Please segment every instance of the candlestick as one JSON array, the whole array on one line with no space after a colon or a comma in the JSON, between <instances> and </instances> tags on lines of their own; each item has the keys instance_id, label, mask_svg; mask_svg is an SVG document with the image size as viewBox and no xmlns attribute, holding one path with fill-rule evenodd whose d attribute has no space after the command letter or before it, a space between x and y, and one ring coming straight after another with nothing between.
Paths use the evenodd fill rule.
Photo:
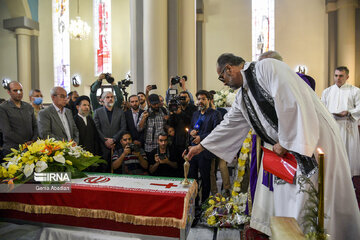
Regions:
<instances>
[{"instance_id":1,"label":"candlestick","mask_svg":"<svg viewBox=\"0 0 360 240\"><path fill-rule=\"evenodd\" d=\"M319 147L318 149L319 167L318 186L319 201L318 212L318 223L321 230L324 231L324 153Z\"/></svg>"},{"instance_id":2,"label":"candlestick","mask_svg":"<svg viewBox=\"0 0 360 240\"><path fill-rule=\"evenodd\" d=\"M190 166L190 164L187 157L185 155L184 160L185 160L184 167L184 177L185 177L183 181L180 183L183 185L189 185L190 183L187 178Z\"/></svg>"}]
</instances>

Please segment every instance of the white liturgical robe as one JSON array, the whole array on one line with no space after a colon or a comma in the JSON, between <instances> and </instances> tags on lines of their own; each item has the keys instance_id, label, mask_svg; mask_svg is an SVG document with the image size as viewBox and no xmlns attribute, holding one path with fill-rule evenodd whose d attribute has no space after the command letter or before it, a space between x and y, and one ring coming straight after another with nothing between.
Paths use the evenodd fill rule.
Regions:
<instances>
[{"instance_id":1,"label":"white liturgical robe","mask_svg":"<svg viewBox=\"0 0 360 240\"><path fill-rule=\"evenodd\" d=\"M324 173L325 191L324 197L326 218L325 223L326 232L330 234L332 239L360 239L360 215L351 178L349 165L344 144L342 143L339 128L335 121L313 90L291 69L285 63L272 59L266 59L257 63L255 67L257 79L261 87L270 94L274 101L276 113L278 118L278 132L276 132L266 120L248 87L244 72L249 66L248 62L241 73L243 77L243 88L247 91L248 95L267 134L286 149L308 156L312 156L318 147L324 151L325 155ZM227 115L225 115L224 119L201 143L205 148L230 163L236 155L251 126L248 114L242 96L242 88L237 93L236 99ZM280 185L274 184L274 216L280 216L295 217L301 226L304 203L307 197L302 193L298 194L298 184L294 185L286 183ZM310 178L317 187L317 173ZM297 174L301 174L298 167ZM259 193L255 192L255 199Z\"/></svg>"},{"instance_id":2,"label":"white liturgical robe","mask_svg":"<svg viewBox=\"0 0 360 240\"><path fill-rule=\"evenodd\" d=\"M321 99L330 112L331 113L339 113L343 111L348 111L351 115L344 117L340 117L334 116L336 121L340 128L340 133L343 140L344 141L349 159L351 172L352 176L360 175L360 143L358 126L358 122L360 118L360 89L354 86L347 84L342 85L340 88L335 84L334 85L324 90Z\"/></svg>"}]
</instances>

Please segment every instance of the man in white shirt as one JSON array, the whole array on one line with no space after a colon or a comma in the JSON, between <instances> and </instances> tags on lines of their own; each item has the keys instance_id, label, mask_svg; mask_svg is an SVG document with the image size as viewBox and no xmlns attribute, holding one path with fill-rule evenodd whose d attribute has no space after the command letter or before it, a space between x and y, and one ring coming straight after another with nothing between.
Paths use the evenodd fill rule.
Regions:
<instances>
[{"instance_id":1,"label":"man in white shirt","mask_svg":"<svg viewBox=\"0 0 360 240\"><path fill-rule=\"evenodd\" d=\"M74 140L77 144L79 140L79 134L70 109L65 108L67 95L65 89L58 86L51 89L50 92L53 104L46 108L40 111L38 117L38 124L39 134L41 138L46 139L47 137L54 138L57 140L65 140L67 141Z\"/></svg>"},{"instance_id":2,"label":"man in white shirt","mask_svg":"<svg viewBox=\"0 0 360 240\"><path fill-rule=\"evenodd\" d=\"M341 66L336 68L334 76L334 80L335 84L323 91L321 100L333 115L340 128L340 133L345 145L350 164L351 174L353 176L360 175L360 146L358 126L358 121L360 118L360 89L347 83L346 82L349 77L349 72L348 68L344 66Z\"/></svg>"},{"instance_id":3,"label":"man in white shirt","mask_svg":"<svg viewBox=\"0 0 360 240\"><path fill-rule=\"evenodd\" d=\"M284 63L273 59L265 59L259 62L246 63L242 69L242 58L229 54L222 54L217 60L217 71L220 80L226 85L233 88L240 88L229 112L224 116L224 120L204 139L197 146L191 147L187 156L190 160L195 155L206 149L226 161L231 162L236 155L250 128L254 129L261 139L272 145L275 153L282 156L288 151L295 155L297 162L297 176L303 175L317 185L317 160L313 157L319 147L325 152L324 181L325 185L324 192L325 203L323 208L327 217L324 222L324 227L333 239L360 239L360 213L351 179L350 170L345 148L341 141L340 131L337 124L311 88L307 87L305 82L288 66ZM302 218L304 207L308 197L303 193L299 193L299 185L297 180L295 184L284 183L280 181L274 182L274 211L263 223L263 228L257 230L269 232L269 217L274 216L295 217L303 228ZM304 189L310 189L307 184Z\"/></svg>"}]
</instances>

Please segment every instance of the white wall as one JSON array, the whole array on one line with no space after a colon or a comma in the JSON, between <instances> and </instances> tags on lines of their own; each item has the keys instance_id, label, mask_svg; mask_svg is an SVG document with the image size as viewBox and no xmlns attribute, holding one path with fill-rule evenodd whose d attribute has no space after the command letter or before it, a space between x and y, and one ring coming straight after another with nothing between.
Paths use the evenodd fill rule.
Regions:
<instances>
[{"instance_id":1,"label":"white wall","mask_svg":"<svg viewBox=\"0 0 360 240\"><path fill-rule=\"evenodd\" d=\"M227 52L243 57L246 61L251 61L251 0L227 0L223 1L213 0L204 0L204 14L203 37L203 89L208 90L220 90L224 85L218 80L218 76L216 72L216 61L220 54Z\"/></svg>"},{"instance_id":2,"label":"white wall","mask_svg":"<svg viewBox=\"0 0 360 240\"><path fill-rule=\"evenodd\" d=\"M328 49L328 34L327 15L324 1L320 0L300 0L296 1L280 0L275 0L275 49L282 55L284 62L294 69L299 64L308 66L308 70L307 74L313 77L316 82L316 91L319 96L325 87L327 87L328 75L327 77Z\"/></svg>"},{"instance_id":3,"label":"white wall","mask_svg":"<svg viewBox=\"0 0 360 240\"><path fill-rule=\"evenodd\" d=\"M3 20L11 18L7 5L5 0L0 0L0 58L0 82L4 78L9 78L16 81L17 79L17 59L16 40L16 36L14 32L7 30L3 28ZM0 85L0 98L8 99L9 97L7 91Z\"/></svg>"}]
</instances>

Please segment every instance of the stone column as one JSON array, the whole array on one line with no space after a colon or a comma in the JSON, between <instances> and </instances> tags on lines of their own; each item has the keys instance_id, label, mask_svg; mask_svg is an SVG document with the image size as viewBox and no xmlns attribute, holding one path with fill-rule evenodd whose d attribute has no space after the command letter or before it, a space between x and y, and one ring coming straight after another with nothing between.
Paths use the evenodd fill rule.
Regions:
<instances>
[{"instance_id":1,"label":"stone column","mask_svg":"<svg viewBox=\"0 0 360 240\"><path fill-rule=\"evenodd\" d=\"M196 45L196 7L195 0L180 0L179 3L179 66L179 74L183 75L187 75L188 79L186 85L188 90L194 94L196 93Z\"/></svg>"},{"instance_id":2,"label":"stone column","mask_svg":"<svg viewBox=\"0 0 360 240\"><path fill-rule=\"evenodd\" d=\"M28 29L22 28L18 28L14 31L17 37L17 52L18 74L18 81L22 84L23 88L23 100L28 102L29 92L31 89L31 46L30 48L31 42L31 35L33 35L33 31Z\"/></svg>"},{"instance_id":3,"label":"stone column","mask_svg":"<svg viewBox=\"0 0 360 240\"><path fill-rule=\"evenodd\" d=\"M167 0L145 0L143 3L143 9L144 13L143 18L144 60L144 88L150 84L156 84L158 88L156 91L151 91L154 93L160 94L164 96L168 85L168 62L167 58L168 54L167 49L168 49L167 32Z\"/></svg>"},{"instance_id":4,"label":"stone column","mask_svg":"<svg viewBox=\"0 0 360 240\"><path fill-rule=\"evenodd\" d=\"M357 1L353 0L338 0L337 5L337 62L337 66L347 66L350 71L348 83L354 85L355 85L355 9L357 5Z\"/></svg>"}]
</instances>

